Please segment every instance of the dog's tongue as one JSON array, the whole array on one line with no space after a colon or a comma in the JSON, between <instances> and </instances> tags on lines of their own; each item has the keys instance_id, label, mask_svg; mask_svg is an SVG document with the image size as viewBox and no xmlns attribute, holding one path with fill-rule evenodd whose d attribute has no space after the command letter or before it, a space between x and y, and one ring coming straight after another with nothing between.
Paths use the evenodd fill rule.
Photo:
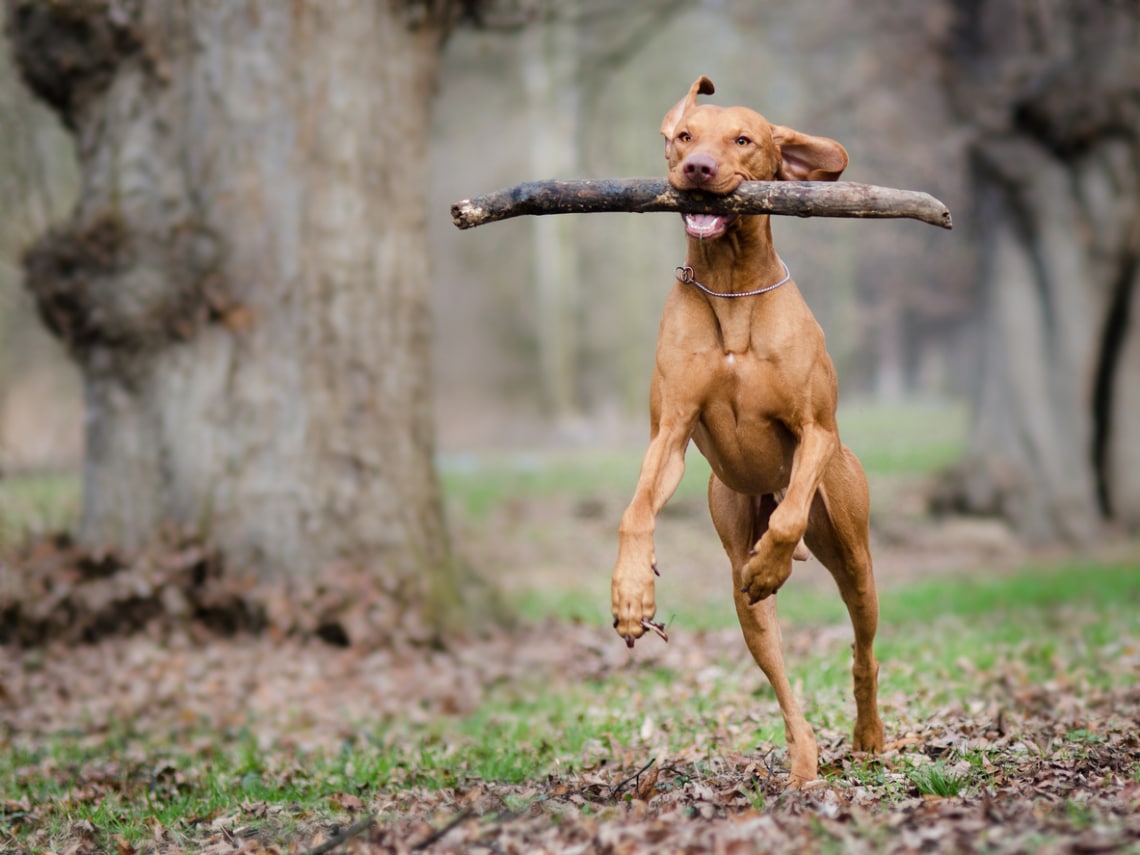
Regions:
<instances>
[{"instance_id":1,"label":"dog's tongue","mask_svg":"<svg viewBox=\"0 0 1140 855\"><path fill-rule=\"evenodd\" d=\"M704 238L718 236L724 232L731 217L723 215L687 213L684 218L686 233L693 237Z\"/></svg>"}]
</instances>

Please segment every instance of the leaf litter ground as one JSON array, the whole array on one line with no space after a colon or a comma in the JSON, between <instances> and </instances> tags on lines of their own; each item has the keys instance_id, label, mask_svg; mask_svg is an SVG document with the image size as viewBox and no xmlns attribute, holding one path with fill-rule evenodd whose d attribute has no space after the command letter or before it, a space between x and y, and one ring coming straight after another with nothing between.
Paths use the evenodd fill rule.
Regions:
<instances>
[{"instance_id":1,"label":"leaf litter ground","mask_svg":"<svg viewBox=\"0 0 1140 855\"><path fill-rule=\"evenodd\" d=\"M180 544L181 558L152 562L147 577L163 620L130 619L129 631L70 636L58 615L39 614L40 643L9 643L0 662L0 740L10 756L27 758L7 775L13 792L0 792L0 851L119 852L702 852L1097 852L1140 851L1140 634L1133 602L1108 639L1092 631L1100 617L1093 605L1062 606L1044 616L1056 643L978 651L951 664L917 656L883 660L882 710L891 750L876 758L851 755L847 681L816 681L811 669L844 668L851 634L842 623L816 620L784 628L789 667L820 742L822 780L803 790L789 790L778 708L734 629L671 627L668 646L649 638L629 654L601 620L548 619L452 640L440 650L409 634L400 644L382 644L373 632L354 639L353 622L330 634L326 617L282 623L271 608L248 625L219 622L218 611L186 609L185 601L230 602L199 590L205 578ZM521 756L500 772L476 761L470 746L480 739L464 722L496 731L502 752ZM94 806L117 802L146 805L143 838L110 820L92 820ZM202 813L180 810L187 793L209 789L219 768L230 778L228 796ZM937 647L957 625L928 630L905 625L894 633ZM578 745L570 731L598 716L608 722ZM247 768L223 757L244 750L257 760ZM68 594L73 624L84 620L75 590ZM356 767L372 758L384 769L374 775Z\"/></svg>"}]
</instances>

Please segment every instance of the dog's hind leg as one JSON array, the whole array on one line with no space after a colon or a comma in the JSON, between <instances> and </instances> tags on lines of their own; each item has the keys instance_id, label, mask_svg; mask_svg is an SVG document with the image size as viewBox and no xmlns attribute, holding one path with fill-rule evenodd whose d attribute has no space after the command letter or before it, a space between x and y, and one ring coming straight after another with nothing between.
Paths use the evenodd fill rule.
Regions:
<instances>
[{"instance_id":1,"label":"dog's hind leg","mask_svg":"<svg viewBox=\"0 0 1140 855\"><path fill-rule=\"evenodd\" d=\"M883 726L877 709L878 666L873 647L878 624L879 610L869 545L869 498L866 478L860 463L850 450L842 445L830 462L811 508L805 540L811 551L832 574L847 608L854 629L853 668L854 692L857 710L853 746L856 751L880 752L884 746Z\"/></svg>"},{"instance_id":2,"label":"dog's hind leg","mask_svg":"<svg viewBox=\"0 0 1140 855\"><path fill-rule=\"evenodd\" d=\"M782 712L791 764L791 785L799 786L816 778L818 770L818 750L814 734L795 699L786 671L783 655L781 633L777 615L776 597L770 596L753 605L748 602L748 595L741 591L744 565L748 562L752 545L766 529L768 517L775 506L774 497L766 496L759 499L732 491L713 474L709 487L709 504L713 521L732 565L734 602L746 643L754 659L772 685Z\"/></svg>"}]
</instances>

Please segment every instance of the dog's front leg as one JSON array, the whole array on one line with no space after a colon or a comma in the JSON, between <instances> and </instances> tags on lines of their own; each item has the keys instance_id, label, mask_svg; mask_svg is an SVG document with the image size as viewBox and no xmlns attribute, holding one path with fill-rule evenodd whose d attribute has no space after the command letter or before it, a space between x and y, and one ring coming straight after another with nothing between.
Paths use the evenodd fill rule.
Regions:
<instances>
[{"instance_id":1,"label":"dog's front leg","mask_svg":"<svg viewBox=\"0 0 1140 855\"><path fill-rule=\"evenodd\" d=\"M623 514L620 526L618 555L611 586L612 612L616 632L632 647L635 640L644 634L655 613L654 578L656 563L653 540L656 515L676 490L684 473L684 455L690 438L693 422L690 417L658 425L644 457L638 482L633 499Z\"/></svg>"},{"instance_id":2,"label":"dog's front leg","mask_svg":"<svg viewBox=\"0 0 1140 855\"><path fill-rule=\"evenodd\" d=\"M752 556L743 568L742 591L753 604L775 593L787 580L791 573L793 556L806 531L810 509L826 468L839 445L838 435L834 429L810 423L802 425L786 494L769 518L767 530L754 547Z\"/></svg>"}]
</instances>

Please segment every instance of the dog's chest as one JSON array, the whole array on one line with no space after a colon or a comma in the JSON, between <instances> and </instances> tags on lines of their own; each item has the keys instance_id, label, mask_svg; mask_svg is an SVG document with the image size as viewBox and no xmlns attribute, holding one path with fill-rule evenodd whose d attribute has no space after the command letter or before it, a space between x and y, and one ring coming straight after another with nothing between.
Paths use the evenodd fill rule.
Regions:
<instances>
[{"instance_id":1,"label":"dog's chest","mask_svg":"<svg viewBox=\"0 0 1140 855\"><path fill-rule=\"evenodd\" d=\"M716 336L726 357L732 357L734 363L738 360L740 355L744 355L754 348L754 327L749 313L741 311L726 311L714 311L716 330ZM756 342L756 346L763 346L763 342Z\"/></svg>"},{"instance_id":2,"label":"dog's chest","mask_svg":"<svg viewBox=\"0 0 1140 855\"><path fill-rule=\"evenodd\" d=\"M697 445L722 481L738 491L754 494L771 492L786 486L795 441L784 425L786 415L782 411L787 402L771 382L771 374L746 354L724 354L708 388L694 436Z\"/></svg>"},{"instance_id":3,"label":"dog's chest","mask_svg":"<svg viewBox=\"0 0 1140 855\"><path fill-rule=\"evenodd\" d=\"M782 367L777 356L759 349L736 352L730 350L706 355L706 362L709 369L707 375L709 383L704 396L707 408L715 408L719 415L729 416L734 423L763 421L780 418L781 410L786 404L786 395L780 394Z\"/></svg>"}]
</instances>

